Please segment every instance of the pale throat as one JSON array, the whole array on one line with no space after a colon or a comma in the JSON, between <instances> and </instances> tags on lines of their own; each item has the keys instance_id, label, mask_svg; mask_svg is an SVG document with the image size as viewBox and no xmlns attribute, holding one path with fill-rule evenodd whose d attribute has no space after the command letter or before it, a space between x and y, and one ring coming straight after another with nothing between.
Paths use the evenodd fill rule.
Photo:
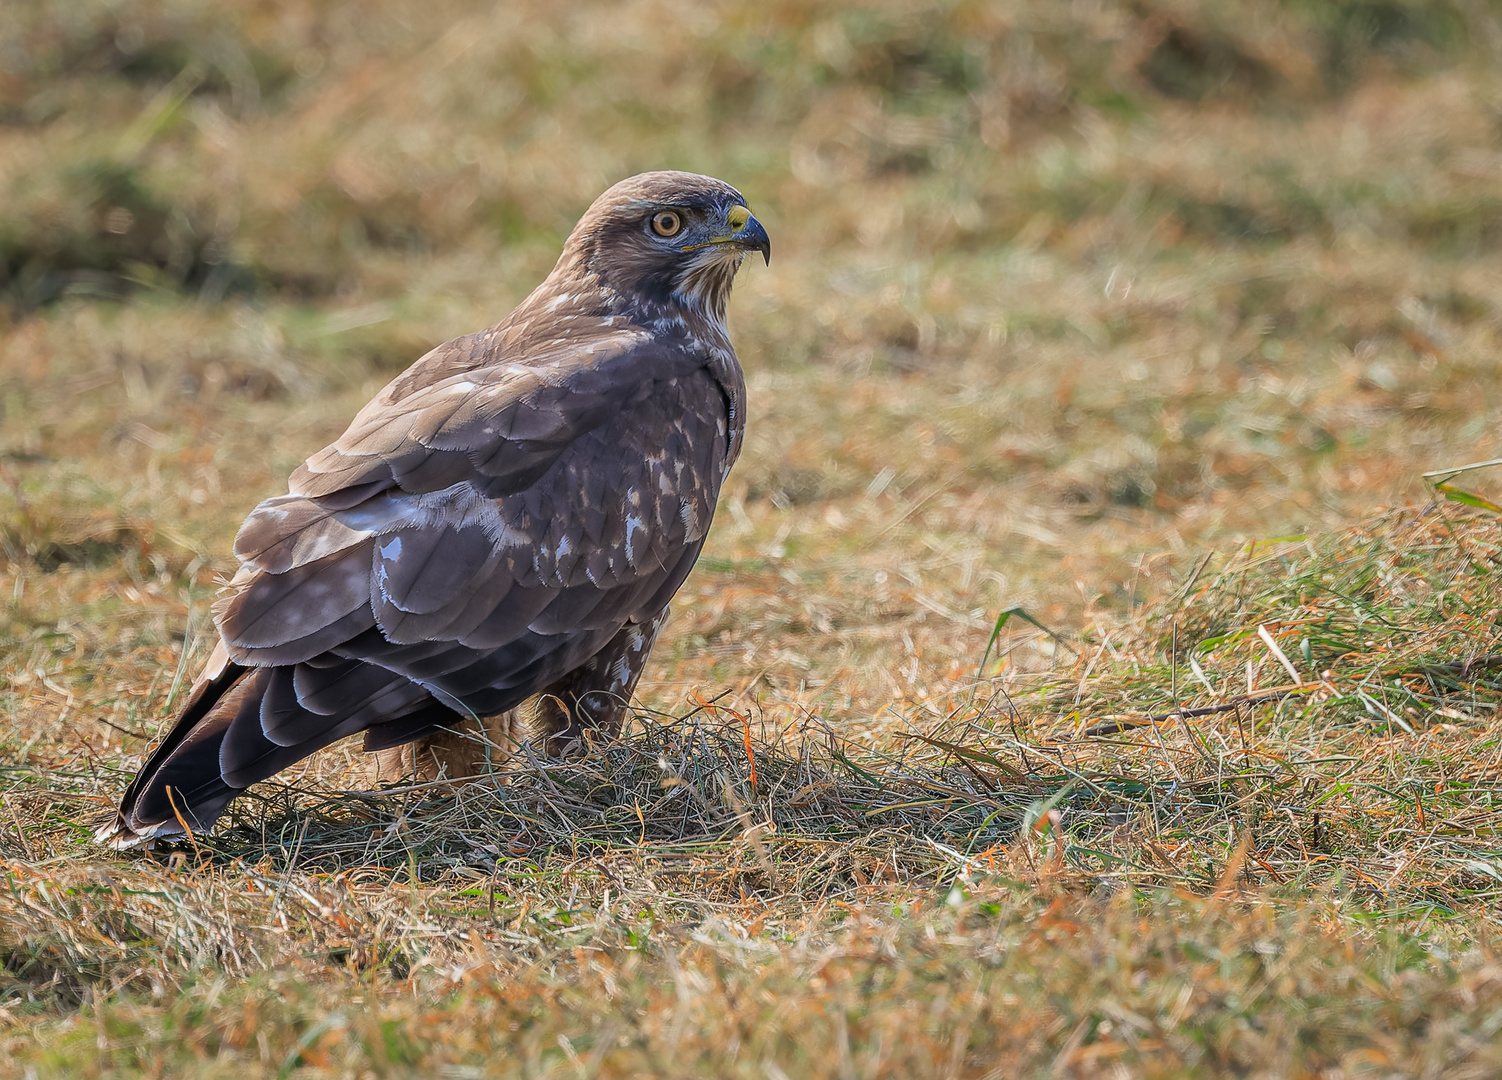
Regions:
<instances>
[{"instance_id":1,"label":"pale throat","mask_svg":"<svg viewBox=\"0 0 1502 1080\"><path fill-rule=\"evenodd\" d=\"M677 278L673 296L679 303L709 320L723 333L730 290L745 253L739 250L719 250L709 249L683 269Z\"/></svg>"}]
</instances>

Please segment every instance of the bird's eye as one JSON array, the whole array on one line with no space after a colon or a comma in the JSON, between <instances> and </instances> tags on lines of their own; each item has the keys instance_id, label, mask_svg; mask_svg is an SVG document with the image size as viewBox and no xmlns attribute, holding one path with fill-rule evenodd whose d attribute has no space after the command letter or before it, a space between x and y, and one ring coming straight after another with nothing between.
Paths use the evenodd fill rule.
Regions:
<instances>
[{"instance_id":1,"label":"bird's eye","mask_svg":"<svg viewBox=\"0 0 1502 1080\"><path fill-rule=\"evenodd\" d=\"M682 220L679 214L672 211L662 211L655 214L651 220L651 225L654 232L661 237L672 237L682 230Z\"/></svg>"}]
</instances>

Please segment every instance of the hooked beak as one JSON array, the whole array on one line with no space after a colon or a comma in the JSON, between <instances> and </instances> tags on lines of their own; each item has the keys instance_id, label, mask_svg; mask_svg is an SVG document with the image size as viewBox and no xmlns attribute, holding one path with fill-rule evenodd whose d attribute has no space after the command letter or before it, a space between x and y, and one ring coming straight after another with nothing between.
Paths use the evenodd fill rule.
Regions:
<instances>
[{"instance_id":1,"label":"hooked beak","mask_svg":"<svg viewBox=\"0 0 1502 1080\"><path fill-rule=\"evenodd\" d=\"M744 250L761 252L768 267L770 263L770 239L764 227L751 214L745 206L735 205L727 212L726 223L729 229L725 235L714 237L705 244L695 245L684 250L692 250L713 245L727 244Z\"/></svg>"},{"instance_id":2,"label":"hooked beak","mask_svg":"<svg viewBox=\"0 0 1502 1080\"><path fill-rule=\"evenodd\" d=\"M743 249L758 251L763 254L766 265L770 266L770 239L765 229L745 207L735 206L729 213L728 220L733 230L731 236L727 238Z\"/></svg>"}]
</instances>

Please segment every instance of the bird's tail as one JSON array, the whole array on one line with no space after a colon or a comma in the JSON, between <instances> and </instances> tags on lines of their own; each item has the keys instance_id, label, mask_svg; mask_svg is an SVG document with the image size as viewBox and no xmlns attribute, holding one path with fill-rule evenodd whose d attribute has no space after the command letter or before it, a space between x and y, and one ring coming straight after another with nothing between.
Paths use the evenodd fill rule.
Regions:
<instances>
[{"instance_id":1,"label":"bird's tail","mask_svg":"<svg viewBox=\"0 0 1502 1080\"><path fill-rule=\"evenodd\" d=\"M292 666L250 667L231 662L222 641L199 676L172 730L150 756L127 789L115 818L96 832L96 841L124 850L152 840L179 837L208 829L242 790L346 736L366 731L368 749L396 745L426 734L457 718L453 711L433 700L425 689L401 675L361 661L332 658Z\"/></svg>"},{"instance_id":2,"label":"bird's tail","mask_svg":"<svg viewBox=\"0 0 1502 1080\"><path fill-rule=\"evenodd\" d=\"M96 831L95 840L121 851L156 839L176 837L209 828L239 790L224 782L219 764L220 748L229 727L240 713L260 710L259 672L235 664L216 654L193 689L169 735L152 752L124 794L118 812L111 821Z\"/></svg>"}]
</instances>

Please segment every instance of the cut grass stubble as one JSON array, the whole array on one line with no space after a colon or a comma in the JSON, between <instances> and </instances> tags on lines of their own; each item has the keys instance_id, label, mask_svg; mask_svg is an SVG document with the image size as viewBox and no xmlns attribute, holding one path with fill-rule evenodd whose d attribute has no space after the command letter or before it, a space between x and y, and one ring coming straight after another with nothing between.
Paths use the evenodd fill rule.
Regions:
<instances>
[{"instance_id":1,"label":"cut grass stubble","mask_svg":"<svg viewBox=\"0 0 1502 1080\"><path fill-rule=\"evenodd\" d=\"M120 782L112 770L9 769L10 806L38 804L6 837L29 861L8 861L0 906L10 1010L83 1006L60 1030L51 1062L76 1062L85 1045L122 1064L142 1045L161 1057L162 1025L187 1024L232 1060L259 1055L270 1072L303 1065L485 1061L499 1046L547 1060L546 1045L641 1069L657 1055L691 1052L698 1069L735 1075L736 1056L710 1036L733 1017L743 1044L781 1069L820 1058L797 1040L819 1039L887 1075L948 1061L1123 1062L1148 1071L1240 1060L1335 1061L1376 1050L1365 1033L1321 1025L1320 1009L1418 1018L1448 1007L1457 1020L1437 1036L1400 1035L1377 1049L1398 1061L1433 1053L1474 1064L1502 979L1463 943L1502 897L1495 801L1499 786L1496 571L1502 531L1492 514L1437 505L1385 513L1340 534L1254 545L1193 565L1180 588L1126 616L1093 618L1067 668L983 677L956 693L947 722L899 731L877 747L847 741L814 712L779 730L755 712L707 700L682 717L640 713L633 730L571 762L542 761L525 748L507 771L469 783L410 784L381 791L339 791L353 774L326 770L310 783L260 785L236 803L226 828L152 859L81 864L74 847ZM412 1012L400 988L421 986L467 1016L495 1013L504 1026L481 1038ZM911 996L924 979L944 980L971 1005L915 1019ZM1066 941L1112 953L1116 967L1089 974ZM1382 982L1345 1001L1338 985L1380 963ZM1227 1019L1287 990L1258 1013L1273 1029L1243 1029ZM1074 972L1073 997L1030 997ZM311 964L320 981L298 988L282 974ZM1371 936L1352 916L1421 936ZM759 1002L818 1000L808 1016ZM678 1029L667 1022L662 993L679 993ZM1471 957L1435 970L1425 956Z\"/></svg>"},{"instance_id":2,"label":"cut grass stubble","mask_svg":"<svg viewBox=\"0 0 1502 1080\"><path fill-rule=\"evenodd\" d=\"M1312 886L1338 877L1380 905L1430 905L1452 910L1497 899L1502 881L1491 818L1498 782L1499 627L1495 575L1502 534L1492 514L1434 506L1389 512L1337 535L1266 543L1198 563L1182 587L1126 616L1094 615L1070 663L1047 672L985 674L940 702L948 719L920 728L910 721L877 744L849 740L812 709L779 729L755 708L706 701L679 717L639 710L627 737L591 746L579 761L543 761L529 748L495 748L507 769L471 783L440 781L361 791L361 767L316 769L310 781L261 784L237 801L221 831L194 839L194 862L253 865L269 858L309 872L379 874L425 882L493 876L514 865L652 863L708 899L819 902L880 881L945 885L983 873L1047 873L1086 883L1212 889L1238 846L1247 846L1239 882ZM117 771L10 768L14 788L58 800L77 840L118 784ZM69 846L15 825L28 853L38 841L60 855Z\"/></svg>"}]
</instances>

